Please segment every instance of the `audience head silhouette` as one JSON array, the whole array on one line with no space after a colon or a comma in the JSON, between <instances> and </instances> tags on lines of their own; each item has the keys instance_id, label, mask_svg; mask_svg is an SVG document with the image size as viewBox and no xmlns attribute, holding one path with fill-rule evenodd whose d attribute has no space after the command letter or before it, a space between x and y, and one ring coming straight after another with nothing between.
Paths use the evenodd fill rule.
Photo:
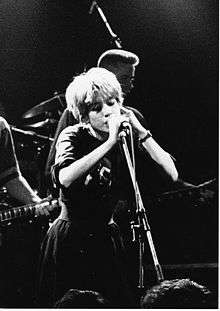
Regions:
<instances>
[{"instance_id":1,"label":"audience head silhouette","mask_svg":"<svg viewBox=\"0 0 220 311\"><path fill-rule=\"evenodd\" d=\"M64 295L61 299L56 302L54 307L57 308L103 308L108 307L108 301L102 297L102 295L96 291L88 290L69 289Z\"/></svg>"},{"instance_id":2,"label":"audience head silhouette","mask_svg":"<svg viewBox=\"0 0 220 311\"><path fill-rule=\"evenodd\" d=\"M141 302L141 308L153 309L170 308L175 308L179 309L184 308L210 308L210 301L211 293L208 288L193 281L189 279L174 279L172 280L166 280L146 291L145 296L142 297Z\"/></svg>"}]
</instances>

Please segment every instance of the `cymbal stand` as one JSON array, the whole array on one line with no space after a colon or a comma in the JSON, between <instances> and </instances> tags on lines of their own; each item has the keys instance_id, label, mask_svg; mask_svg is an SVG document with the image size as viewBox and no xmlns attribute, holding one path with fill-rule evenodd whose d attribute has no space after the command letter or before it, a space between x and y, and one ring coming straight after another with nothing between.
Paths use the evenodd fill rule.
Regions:
<instances>
[{"instance_id":1,"label":"cymbal stand","mask_svg":"<svg viewBox=\"0 0 220 311\"><path fill-rule=\"evenodd\" d=\"M156 273L158 283L164 280L162 269L159 263L153 241L150 226L147 217L136 178L135 173L134 162L132 162L127 142L126 137L127 136L125 132L121 132L119 136L122 148L124 152L134 190L136 202L136 215L137 217L136 222L134 221L131 222L131 227L133 239L134 242L137 241L139 246L139 275L138 288L143 291L144 287L144 274L143 257L145 246L145 241L148 240L149 245L151 252Z\"/></svg>"},{"instance_id":2,"label":"cymbal stand","mask_svg":"<svg viewBox=\"0 0 220 311\"><path fill-rule=\"evenodd\" d=\"M122 48L121 43L121 41L119 37L114 33L109 24L105 16L103 11L98 4L97 1L92 1L92 3L90 7L89 14L93 14L92 13L95 7L96 8L99 14L107 29L112 39L115 43L117 47L117 48L121 49Z\"/></svg>"},{"instance_id":3,"label":"cymbal stand","mask_svg":"<svg viewBox=\"0 0 220 311\"><path fill-rule=\"evenodd\" d=\"M63 111L64 110L66 106L64 102L63 104L63 101L61 99L61 94L59 94L56 90L54 93L54 97L56 97L60 105L60 108L62 108L62 113ZM59 112L59 108L58 106L58 110Z\"/></svg>"}]
</instances>

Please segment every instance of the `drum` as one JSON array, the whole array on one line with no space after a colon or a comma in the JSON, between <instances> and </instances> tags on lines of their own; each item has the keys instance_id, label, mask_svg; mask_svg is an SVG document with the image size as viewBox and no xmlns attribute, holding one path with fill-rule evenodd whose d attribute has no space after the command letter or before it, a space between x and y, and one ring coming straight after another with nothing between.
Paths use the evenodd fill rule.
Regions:
<instances>
[{"instance_id":1,"label":"drum","mask_svg":"<svg viewBox=\"0 0 220 311\"><path fill-rule=\"evenodd\" d=\"M44 173L45 169L46 162L50 147L49 142L42 142L41 140L35 139L34 140L29 137L22 138L21 140L18 136L15 141L15 148L18 161L20 169L22 174L34 190L39 193L42 193L44 187L45 181Z\"/></svg>"}]
</instances>

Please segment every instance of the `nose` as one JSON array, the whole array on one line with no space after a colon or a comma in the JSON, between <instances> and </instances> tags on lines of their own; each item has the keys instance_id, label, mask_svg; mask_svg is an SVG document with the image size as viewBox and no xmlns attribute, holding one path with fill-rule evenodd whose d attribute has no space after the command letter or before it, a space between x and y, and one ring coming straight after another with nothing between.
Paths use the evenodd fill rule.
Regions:
<instances>
[{"instance_id":1,"label":"nose","mask_svg":"<svg viewBox=\"0 0 220 311\"><path fill-rule=\"evenodd\" d=\"M105 117L109 117L111 115L112 111L112 107L104 103L103 106L102 110L103 114Z\"/></svg>"}]
</instances>

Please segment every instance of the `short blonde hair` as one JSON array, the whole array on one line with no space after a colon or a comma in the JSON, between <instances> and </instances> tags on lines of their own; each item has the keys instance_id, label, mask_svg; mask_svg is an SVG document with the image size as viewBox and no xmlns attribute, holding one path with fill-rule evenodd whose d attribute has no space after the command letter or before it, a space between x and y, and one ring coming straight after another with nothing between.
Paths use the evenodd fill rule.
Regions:
<instances>
[{"instance_id":1,"label":"short blonde hair","mask_svg":"<svg viewBox=\"0 0 220 311\"><path fill-rule=\"evenodd\" d=\"M75 77L73 81L69 85L66 90L66 94L65 95L67 104L67 108L71 111L78 121L83 122L88 116L89 108L89 104L94 103L98 95L102 97L102 99L106 100L113 97L117 100L119 104L122 104L123 100L121 87L115 75L111 72L103 68L94 67L89 70L85 73L83 73Z\"/></svg>"}]
</instances>

